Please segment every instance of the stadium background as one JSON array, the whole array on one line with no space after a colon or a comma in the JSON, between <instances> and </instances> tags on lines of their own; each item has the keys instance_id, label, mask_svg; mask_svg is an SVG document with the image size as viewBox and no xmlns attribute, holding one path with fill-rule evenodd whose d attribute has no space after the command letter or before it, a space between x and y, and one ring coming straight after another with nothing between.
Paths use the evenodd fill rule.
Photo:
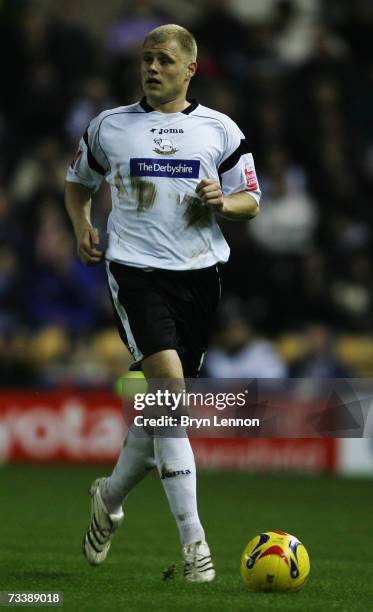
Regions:
<instances>
[{"instance_id":1,"label":"stadium background","mask_svg":"<svg viewBox=\"0 0 373 612\"><path fill-rule=\"evenodd\" d=\"M83 598L95 593L101 609L118 610L117 603L103 603L101 589L114 588L108 567L95 585L64 538L68 532L75 543L86 523L87 501L83 491L98 469L85 466L85 462L113 461L121 443L120 399L114 390L127 365L114 323L102 267L86 268L76 260L74 238L63 207L64 172L90 119L104 109L139 99L136 53L145 33L160 23L175 22L190 28L199 42L199 70L191 89L192 96L234 118L250 141L263 191L262 214L252 223L222 223L233 254L223 272L225 296L217 321L211 356L202 374L221 377L221 370L244 377L373 377L372 211L373 171L373 62L369 47L373 31L373 8L370 0L218 0L56 1L0 0L0 299L0 457L6 464L0 472L3 517L10 528L5 540L0 588L67 590L70 610L93 609ZM239 440L222 449L212 441L196 450L201 467L232 468L236 471L202 473L200 506L212 538L222 579L213 595L193 594L197 609L245 609L235 563L244 544L256 531L275 527L294 531L310 546L315 578L301 604L304 610L327 603L340 611L367 609L368 552L362 544L359 555L350 551L354 541L365 542L373 502L370 481L335 476L336 472L373 474L372 440ZM171 542L177 551L176 536L154 477L135 496L129 515L130 534L139 530L153 554L137 555L135 535L129 537L129 551L117 545L112 563L119 565L122 578L113 580L116 598L127 592L126 609L139 609L147 601L160 610L183 608L191 596L185 590L165 592L156 577L145 584L133 574L133 563L147 573L169 562L164 543L148 524L146 495L153 495L156 524L171 530ZM108 190L104 188L94 202L94 219L102 234L110 205ZM301 475L263 475L264 470L297 470ZM268 599L268 609L287 609L287 603ZM224 519L231 522L230 539L220 528ZM55 467L29 466L28 462L56 462ZM361 606L353 599L356 588L361 595ZM215 517L208 519L211 504L217 509ZM54 510L45 521L45 508Z\"/></svg>"}]
</instances>

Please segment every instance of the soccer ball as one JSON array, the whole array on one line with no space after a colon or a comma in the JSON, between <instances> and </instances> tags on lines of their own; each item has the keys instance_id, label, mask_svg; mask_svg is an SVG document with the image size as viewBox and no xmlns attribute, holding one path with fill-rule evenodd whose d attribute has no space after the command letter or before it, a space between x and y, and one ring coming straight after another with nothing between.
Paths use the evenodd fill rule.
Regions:
<instances>
[{"instance_id":1,"label":"soccer ball","mask_svg":"<svg viewBox=\"0 0 373 612\"><path fill-rule=\"evenodd\" d=\"M282 531L267 531L252 538L243 551L241 559L241 575L248 588L253 591L270 591L274 592L297 591L303 587L308 577L310 570L310 561L306 548L296 537Z\"/></svg>"}]
</instances>

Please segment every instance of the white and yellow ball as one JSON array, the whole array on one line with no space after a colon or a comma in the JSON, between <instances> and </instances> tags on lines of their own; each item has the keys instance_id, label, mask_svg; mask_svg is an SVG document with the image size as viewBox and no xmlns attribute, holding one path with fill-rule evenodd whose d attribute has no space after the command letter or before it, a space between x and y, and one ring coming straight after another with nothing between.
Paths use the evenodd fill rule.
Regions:
<instances>
[{"instance_id":1,"label":"white and yellow ball","mask_svg":"<svg viewBox=\"0 0 373 612\"><path fill-rule=\"evenodd\" d=\"M297 591L303 587L309 575L310 569L310 563L309 556L305 547L296 537L282 531L268 531L260 534L251 539L243 551L241 559L241 575L248 588L253 591L270 591L274 592Z\"/></svg>"}]
</instances>

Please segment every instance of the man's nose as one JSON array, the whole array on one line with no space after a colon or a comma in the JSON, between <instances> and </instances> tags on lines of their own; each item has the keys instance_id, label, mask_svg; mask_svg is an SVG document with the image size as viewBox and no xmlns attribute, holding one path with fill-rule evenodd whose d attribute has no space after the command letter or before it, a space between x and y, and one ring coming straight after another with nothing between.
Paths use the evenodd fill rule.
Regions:
<instances>
[{"instance_id":1,"label":"man's nose","mask_svg":"<svg viewBox=\"0 0 373 612\"><path fill-rule=\"evenodd\" d=\"M149 65L148 67L149 71L154 72L158 72L158 64L156 60L154 59Z\"/></svg>"}]
</instances>

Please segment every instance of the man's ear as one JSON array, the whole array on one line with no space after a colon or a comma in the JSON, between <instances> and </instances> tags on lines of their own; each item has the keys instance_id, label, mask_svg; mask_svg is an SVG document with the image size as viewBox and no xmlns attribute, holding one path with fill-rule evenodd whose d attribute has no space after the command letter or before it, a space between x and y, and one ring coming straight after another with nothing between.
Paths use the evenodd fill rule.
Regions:
<instances>
[{"instance_id":1,"label":"man's ear","mask_svg":"<svg viewBox=\"0 0 373 612\"><path fill-rule=\"evenodd\" d=\"M197 70L197 62L194 61L189 64L187 70L187 76L190 78L192 78L195 74Z\"/></svg>"}]
</instances>

